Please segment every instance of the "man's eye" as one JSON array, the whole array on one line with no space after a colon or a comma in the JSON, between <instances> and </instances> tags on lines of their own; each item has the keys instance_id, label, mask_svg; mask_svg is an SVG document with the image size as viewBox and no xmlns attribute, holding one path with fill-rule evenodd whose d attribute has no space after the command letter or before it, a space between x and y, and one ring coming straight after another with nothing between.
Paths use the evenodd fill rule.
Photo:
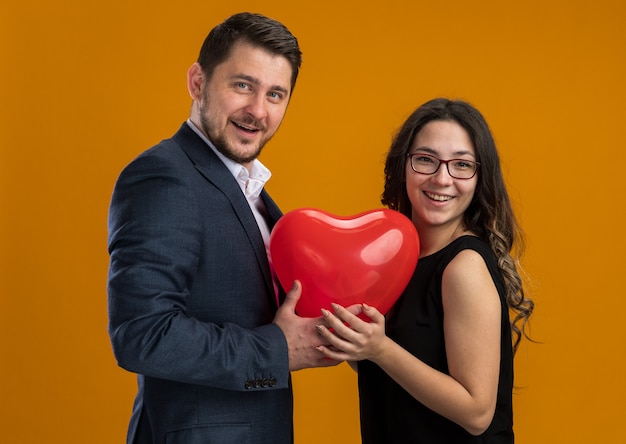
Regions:
<instances>
[{"instance_id":1,"label":"man's eye","mask_svg":"<svg viewBox=\"0 0 626 444\"><path fill-rule=\"evenodd\" d=\"M280 100L283 97L281 93L275 92L270 92L269 95L272 99L276 100Z\"/></svg>"}]
</instances>

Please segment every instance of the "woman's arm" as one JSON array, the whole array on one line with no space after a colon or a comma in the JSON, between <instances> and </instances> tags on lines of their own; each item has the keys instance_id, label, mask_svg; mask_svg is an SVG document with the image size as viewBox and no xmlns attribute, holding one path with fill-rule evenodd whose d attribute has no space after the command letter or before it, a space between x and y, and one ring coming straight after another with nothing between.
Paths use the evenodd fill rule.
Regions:
<instances>
[{"instance_id":1,"label":"woman's arm","mask_svg":"<svg viewBox=\"0 0 626 444\"><path fill-rule=\"evenodd\" d=\"M334 307L335 314L323 310L329 328L334 329L335 334L324 326L319 326L320 333L328 340L334 349L323 347L318 348L328 357L341 360L357 360L368 359L380 366L383 370L416 399L429 408L465 428L471 434L478 435L485 431L491 422L495 411L500 363L500 340L501 307L498 293L482 257L474 250L464 250L450 262L443 274L442 291L444 314L444 330L449 370L449 375L439 372L418 359L385 335L383 315L374 308L364 305L362 310L373 320L368 324L339 306Z\"/></svg>"}]
</instances>

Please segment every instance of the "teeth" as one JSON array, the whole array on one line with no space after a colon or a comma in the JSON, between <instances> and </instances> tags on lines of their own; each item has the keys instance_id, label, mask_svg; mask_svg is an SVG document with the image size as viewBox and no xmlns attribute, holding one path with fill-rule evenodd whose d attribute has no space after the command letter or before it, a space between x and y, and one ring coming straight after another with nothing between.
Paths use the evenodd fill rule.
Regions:
<instances>
[{"instance_id":1,"label":"teeth","mask_svg":"<svg viewBox=\"0 0 626 444\"><path fill-rule=\"evenodd\" d=\"M235 125L245 130L250 131L255 131L256 129L252 127L249 127L245 125L234 122L233 122Z\"/></svg>"},{"instance_id":2,"label":"teeth","mask_svg":"<svg viewBox=\"0 0 626 444\"><path fill-rule=\"evenodd\" d=\"M432 193L425 192L426 195L431 199L438 201L445 202L443 201L448 201L452 199L452 196L448 196L432 194Z\"/></svg>"}]
</instances>

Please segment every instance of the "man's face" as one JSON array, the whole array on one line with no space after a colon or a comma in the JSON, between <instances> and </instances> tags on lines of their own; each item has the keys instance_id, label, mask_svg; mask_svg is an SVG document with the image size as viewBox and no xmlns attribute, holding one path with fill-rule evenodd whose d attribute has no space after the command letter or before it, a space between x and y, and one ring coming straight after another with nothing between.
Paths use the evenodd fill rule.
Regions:
<instances>
[{"instance_id":1,"label":"man's face","mask_svg":"<svg viewBox=\"0 0 626 444\"><path fill-rule=\"evenodd\" d=\"M222 154L239 163L246 165L258 157L265 143L271 138L278 128L285 114L290 97L291 87L292 67L285 57L272 54L261 48L240 40L233 48L230 57L216 67L211 78L204 80L198 103L198 117L201 129Z\"/></svg>"}]
</instances>

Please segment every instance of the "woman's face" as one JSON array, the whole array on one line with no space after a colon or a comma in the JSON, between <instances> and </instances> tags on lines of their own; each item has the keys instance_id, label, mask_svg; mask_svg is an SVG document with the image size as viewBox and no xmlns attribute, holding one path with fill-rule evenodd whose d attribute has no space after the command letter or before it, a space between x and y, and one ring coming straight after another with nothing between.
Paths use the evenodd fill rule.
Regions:
<instances>
[{"instance_id":1,"label":"woman's face","mask_svg":"<svg viewBox=\"0 0 626 444\"><path fill-rule=\"evenodd\" d=\"M452 232L463 225L463 215L473 199L478 179L478 173L469 179L460 179L452 177L449 173L448 166L453 170L453 163L446 164L442 162L434 174L423 174L414 171L411 165L411 160L407 158L406 167L406 183L407 191L412 207L412 219L418 230L437 227L449 228ZM465 129L454 121L431 121L424 126L415 137L409 152L429 155L422 158L426 163L431 162L437 163L437 159L442 160L460 159L475 162L476 158L475 149L469 136ZM455 162L456 166L465 167L463 162Z\"/></svg>"}]
</instances>

